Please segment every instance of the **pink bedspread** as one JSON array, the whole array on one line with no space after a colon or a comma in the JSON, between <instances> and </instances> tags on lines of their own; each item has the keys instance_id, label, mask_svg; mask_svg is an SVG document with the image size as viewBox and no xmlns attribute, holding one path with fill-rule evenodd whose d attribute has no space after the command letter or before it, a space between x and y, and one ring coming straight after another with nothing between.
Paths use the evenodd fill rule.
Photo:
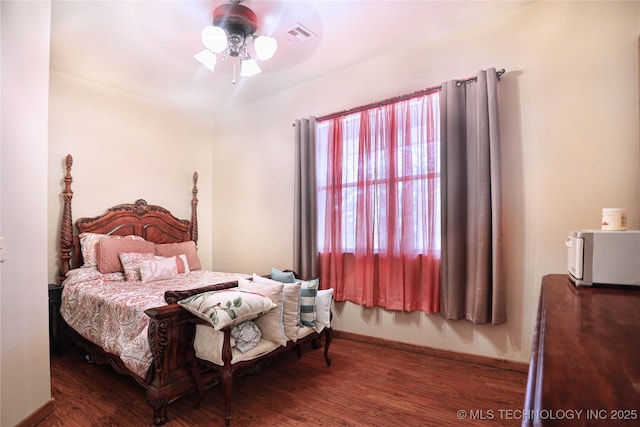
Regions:
<instances>
[{"instance_id":1,"label":"pink bedspread","mask_svg":"<svg viewBox=\"0 0 640 427\"><path fill-rule=\"evenodd\" d=\"M64 282L60 312L67 324L87 339L101 347L108 352L119 356L129 370L142 378L146 376L152 362L152 356L147 335L149 319L144 310L165 305L164 294L165 290L186 290L249 277L244 274L216 272L198 270L177 278L146 283L125 281L122 273L101 274L96 268L80 268L69 272Z\"/></svg>"}]
</instances>

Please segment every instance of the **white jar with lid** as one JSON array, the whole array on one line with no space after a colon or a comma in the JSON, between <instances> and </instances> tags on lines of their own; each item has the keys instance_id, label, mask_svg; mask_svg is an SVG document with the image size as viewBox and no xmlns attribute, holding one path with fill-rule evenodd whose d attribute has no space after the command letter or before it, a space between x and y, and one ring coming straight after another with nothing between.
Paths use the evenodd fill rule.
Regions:
<instances>
[{"instance_id":1,"label":"white jar with lid","mask_svg":"<svg viewBox=\"0 0 640 427\"><path fill-rule=\"evenodd\" d=\"M602 231L622 231L626 230L627 226L627 210L624 208L602 208L602 216L601 227Z\"/></svg>"}]
</instances>

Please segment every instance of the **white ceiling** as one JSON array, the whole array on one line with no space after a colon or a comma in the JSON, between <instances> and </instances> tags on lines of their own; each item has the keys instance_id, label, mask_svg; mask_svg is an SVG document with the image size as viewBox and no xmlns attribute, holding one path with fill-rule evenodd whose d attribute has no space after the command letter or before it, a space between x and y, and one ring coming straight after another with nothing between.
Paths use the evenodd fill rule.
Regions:
<instances>
[{"instance_id":1,"label":"white ceiling","mask_svg":"<svg viewBox=\"0 0 640 427\"><path fill-rule=\"evenodd\" d=\"M76 1L54 0L52 4L51 45L51 69L136 94L215 115L227 108L239 105L354 64L418 42L438 33L485 19L523 5L526 1L385 1L369 0L279 1L245 0L242 4L255 10L259 20L258 33L277 37L279 49L271 60L259 63L263 72L257 76L239 79L232 85L232 64L219 62L213 74L192 57L203 48L200 36L201 28L210 25L212 10L227 0L205 1ZM317 34L316 38L300 42L289 42L284 34L296 24L301 24Z\"/></svg>"}]
</instances>

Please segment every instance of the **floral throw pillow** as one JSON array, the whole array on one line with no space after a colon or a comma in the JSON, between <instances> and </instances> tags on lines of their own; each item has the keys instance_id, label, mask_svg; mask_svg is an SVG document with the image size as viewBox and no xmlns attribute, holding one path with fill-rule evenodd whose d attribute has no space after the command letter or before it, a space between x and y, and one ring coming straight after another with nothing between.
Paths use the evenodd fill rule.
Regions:
<instances>
[{"instance_id":1,"label":"floral throw pillow","mask_svg":"<svg viewBox=\"0 0 640 427\"><path fill-rule=\"evenodd\" d=\"M234 288L226 290L205 292L191 296L177 302L194 315L210 323L215 329L220 330L228 326L236 325L244 321L254 319L261 315L265 314L277 306L271 299L260 294Z\"/></svg>"}]
</instances>

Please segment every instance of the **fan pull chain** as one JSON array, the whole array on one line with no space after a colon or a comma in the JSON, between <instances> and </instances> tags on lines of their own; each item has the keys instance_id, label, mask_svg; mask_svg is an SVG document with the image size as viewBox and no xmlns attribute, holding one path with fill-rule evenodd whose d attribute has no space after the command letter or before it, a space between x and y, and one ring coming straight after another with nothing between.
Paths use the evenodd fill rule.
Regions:
<instances>
[{"instance_id":1,"label":"fan pull chain","mask_svg":"<svg viewBox=\"0 0 640 427\"><path fill-rule=\"evenodd\" d=\"M233 67L233 75L232 84L236 85L236 63L234 60Z\"/></svg>"}]
</instances>

